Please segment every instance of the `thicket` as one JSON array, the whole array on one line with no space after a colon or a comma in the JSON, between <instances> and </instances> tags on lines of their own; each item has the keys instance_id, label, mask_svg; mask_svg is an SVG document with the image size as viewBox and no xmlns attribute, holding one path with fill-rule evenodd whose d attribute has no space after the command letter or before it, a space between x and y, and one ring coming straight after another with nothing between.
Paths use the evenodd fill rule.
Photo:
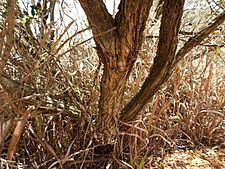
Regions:
<instances>
[{"instance_id":1,"label":"thicket","mask_svg":"<svg viewBox=\"0 0 225 169\"><path fill-rule=\"evenodd\" d=\"M68 168L99 168L110 165L115 162L123 167L138 168L149 168L151 156L162 156L171 151L178 149L193 149L205 146L224 145L225 131L225 72L224 25L222 25L214 32L200 45L187 54L177 67L167 83L163 85L150 102L140 114L137 120L123 124L131 128L125 132L118 132L114 143L105 145L96 144L98 140L95 124L98 117L98 104L100 92L99 86L102 73L102 65L96 54L95 45L91 37L90 28L83 29L79 22L74 20L70 22L66 21L67 12L62 9L65 4L61 4L61 19L49 24L47 30L43 25L37 6L29 7L23 11L17 4L16 13L18 17L14 27L13 44L9 57L0 76L1 85L0 98L0 130L1 135L0 140L1 168L19 168L19 166L26 168L51 168L55 167ZM146 28L144 41L130 77L127 83L124 100L125 105L137 92L145 79L153 62L158 41L157 34L159 23L149 19L148 24L156 24L150 29ZM186 10L183 16L183 21L179 37L180 45L185 42L203 27L217 14L215 10L208 8L201 11L201 5L199 8ZM8 13L4 10L5 4L1 4L1 14L0 31L1 41L0 45L1 59L1 67L3 63L3 58L6 47L7 40L3 35L6 29L5 20ZM195 17L197 12L201 17Z\"/></svg>"}]
</instances>

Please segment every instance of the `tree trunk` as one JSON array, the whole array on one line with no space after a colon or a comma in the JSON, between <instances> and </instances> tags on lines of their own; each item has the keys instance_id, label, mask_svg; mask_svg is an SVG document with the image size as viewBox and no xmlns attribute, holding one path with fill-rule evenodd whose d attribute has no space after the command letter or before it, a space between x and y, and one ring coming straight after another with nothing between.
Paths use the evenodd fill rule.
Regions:
<instances>
[{"instance_id":1,"label":"tree trunk","mask_svg":"<svg viewBox=\"0 0 225 169\"><path fill-rule=\"evenodd\" d=\"M153 65L150 70L149 74L140 90L132 100L122 109L122 101L124 93L124 89L131 70L136 59L141 45L142 37L146 22L153 0L121 0L118 12L114 18L109 14L102 0L79 0L81 5L85 12L93 33L98 55L104 65L103 74L101 81L101 95L99 101L99 117L97 121L97 131L103 135L103 138L113 139L113 135L118 128L118 120L125 122L135 120L138 114L150 100L160 87L171 75L176 65L184 56L190 50L197 45L220 25L225 20L225 14L223 14L217 18L213 24L201 31L194 37L189 40L180 50L176 55L178 36L183 10L184 0L164 0L158 46L156 56Z\"/></svg>"},{"instance_id":2,"label":"tree trunk","mask_svg":"<svg viewBox=\"0 0 225 169\"><path fill-rule=\"evenodd\" d=\"M97 131L103 135L103 138L107 138L111 139L116 129L117 121L122 108L122 101L124 93L124 89L130 72L137 57L138 50L140 49L143 33L150 9L152 5L152 0L132 0L134 1L121 0L119 7L119 10L115 18L114 18L108 13L103 1L89 0L80 0L80 3L85 12L93 33L97 51L100 58L104 65L103 74L101 81L101 95L99 101L99 117L97 121Z\"/></svg>"}]
</instances>

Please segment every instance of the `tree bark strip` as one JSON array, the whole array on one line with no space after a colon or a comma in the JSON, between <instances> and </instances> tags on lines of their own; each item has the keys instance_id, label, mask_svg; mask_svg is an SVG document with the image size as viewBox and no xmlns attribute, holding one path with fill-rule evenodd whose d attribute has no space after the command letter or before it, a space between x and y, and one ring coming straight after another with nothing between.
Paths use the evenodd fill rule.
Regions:
<instances>
[{"instance_id":1,"label":"tree bark strip","mask_svg":"<svg viewBox=\"0 0 225 169\"><path fill-rule=\"evenodd\" d=\"M159 38L158 48L156 56L154 60L154 63L151 68L149 74L140 90L132 100L126 106L121 113L120 120L124 122L127 122L135 119L138 114L143 108L151 99L152 97L163 83L168 79L171 72L170 70L173 69L173 61L174 63L176 48L177 50L178 37L183 10L184 0L165 0L163 6L163 12L161 22Z\"/></svg>"},{"instance_id":2,"label":"tree bark strip","mask_svg":"<svg viewBox=\"0 0 225 169\"><path fill-rule=\"evenodd\" d=\"M103 71L103 75L101 81L101 95L99 101L99 118L97 122L97 127L98 131L109 138L115 133L116 126L122 106L121 105L124 93L124 89L130 72L137 57L138 50L140 49L143 33L150 9L152 5L152 0L137 0L131 1L121 0L119 7L119 11L115 17L115 19L108 13L103 1L88 0L80 0L80 3L86 14L93 33L96 46L97 52L100 58L104 65ZM104 32L114 28L114 30L102 36L96 36L100 33Z\"/></svg>"}]
</instances>

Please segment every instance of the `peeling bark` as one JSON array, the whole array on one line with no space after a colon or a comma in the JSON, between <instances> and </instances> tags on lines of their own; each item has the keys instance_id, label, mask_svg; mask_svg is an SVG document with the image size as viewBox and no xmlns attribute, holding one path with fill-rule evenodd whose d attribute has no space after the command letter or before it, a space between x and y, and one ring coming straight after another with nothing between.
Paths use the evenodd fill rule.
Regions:
<instances>
[{"instance_id":1,"label":"peeling bark","mask_svg":"<svg viewBox=\"0 0 225 169\"><path fill-rule=\"evenodd\" d=\"M124 93L124 89L130 72L137 57L138 51L140 49L143 33L150 9L152 5L152 0L132 1L121 0L118 13L116 14L115 19L108 13L103 1L88 0L80 0L80 3L86 14L94 36L97 52L104 65L103 72L103 76L101 80L101 95L99 101L99 118L97 122L97 131L110 139L115 132L118 118L122 108L122 101ZM98 34L106 32L109 30L113 30L102 36L98 36Z\"/></svg>"},{"instance_id":2,"label":"peeling bark","mask_svg":"<svg viewBox=\"0 0 225 169\"><path fill-rule=\"evenodd\" d=\"M93 33L98 55L104 65L103 72L103 76L101 80L101 95L99 101L99 117L97 121L97 131L105 136L104 138L112 139L112 136L118 128L118 120L125 122L135 120L138 114L150 100L160 87L171 75L176 65L184 56L190 50L197 45L213 31L217 27L224 21L225 14L220 15L213 24L200 32L186 43L176 55L178 36L183 10L184 0L164 0L162 11L162 15L158 46L156 56L153 65L150 69L149 74L140 90L132 100L122 109L121 103L123 98L125 85L131 71L141 45L142 37L145 26L153 0L135 0L131 1L121 0L118 13L116 14L115 19L108 13L102 0L97 1L93 0L79 0L80 3L85 12Z\"/></svg>"},{"instance_id":3,"label":"peeling bark","mask_svg":"<svg viewBox=\"0 0 225 169\"><path fill-rule=\"evenodd\" d=\"M183 10L184 0L165 0L163 6L163 12L161 22L160 32L159 37L158 50L149 74L140 90L132 100L128 104L123 110L119 119L124 122L130 121L135 119L138 114L149 101L159 88L169 77L173 68L173 61L174 63L176 48L177 50L178 37Z\"/></svg>"}]
</instances>

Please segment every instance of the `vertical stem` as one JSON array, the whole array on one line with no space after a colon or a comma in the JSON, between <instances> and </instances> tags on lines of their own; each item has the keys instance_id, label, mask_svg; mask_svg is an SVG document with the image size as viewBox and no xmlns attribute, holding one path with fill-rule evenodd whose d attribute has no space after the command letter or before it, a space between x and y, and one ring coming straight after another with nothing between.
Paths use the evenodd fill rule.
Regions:
<instances>
[{"instance_id":1,"label":"vertical stem","mask_svg":"<svg viewBox=\"0 0 225 169\"><path fill-rule=\"evenodd\" d=\"M10 53L13 46L14 40L13 40L15 24L15 0L7 0L7 15L5 23L5 30L3 30L3 37L5 36L5 41L4 49L3 54L0 50L0 54L2 54L0 57L0 74L2 73L5 66L7 62L10 57ZM3 40L4 38L2 39ZM4 41L3 42L4 44Z\"/></svg>"}]
</instances>

